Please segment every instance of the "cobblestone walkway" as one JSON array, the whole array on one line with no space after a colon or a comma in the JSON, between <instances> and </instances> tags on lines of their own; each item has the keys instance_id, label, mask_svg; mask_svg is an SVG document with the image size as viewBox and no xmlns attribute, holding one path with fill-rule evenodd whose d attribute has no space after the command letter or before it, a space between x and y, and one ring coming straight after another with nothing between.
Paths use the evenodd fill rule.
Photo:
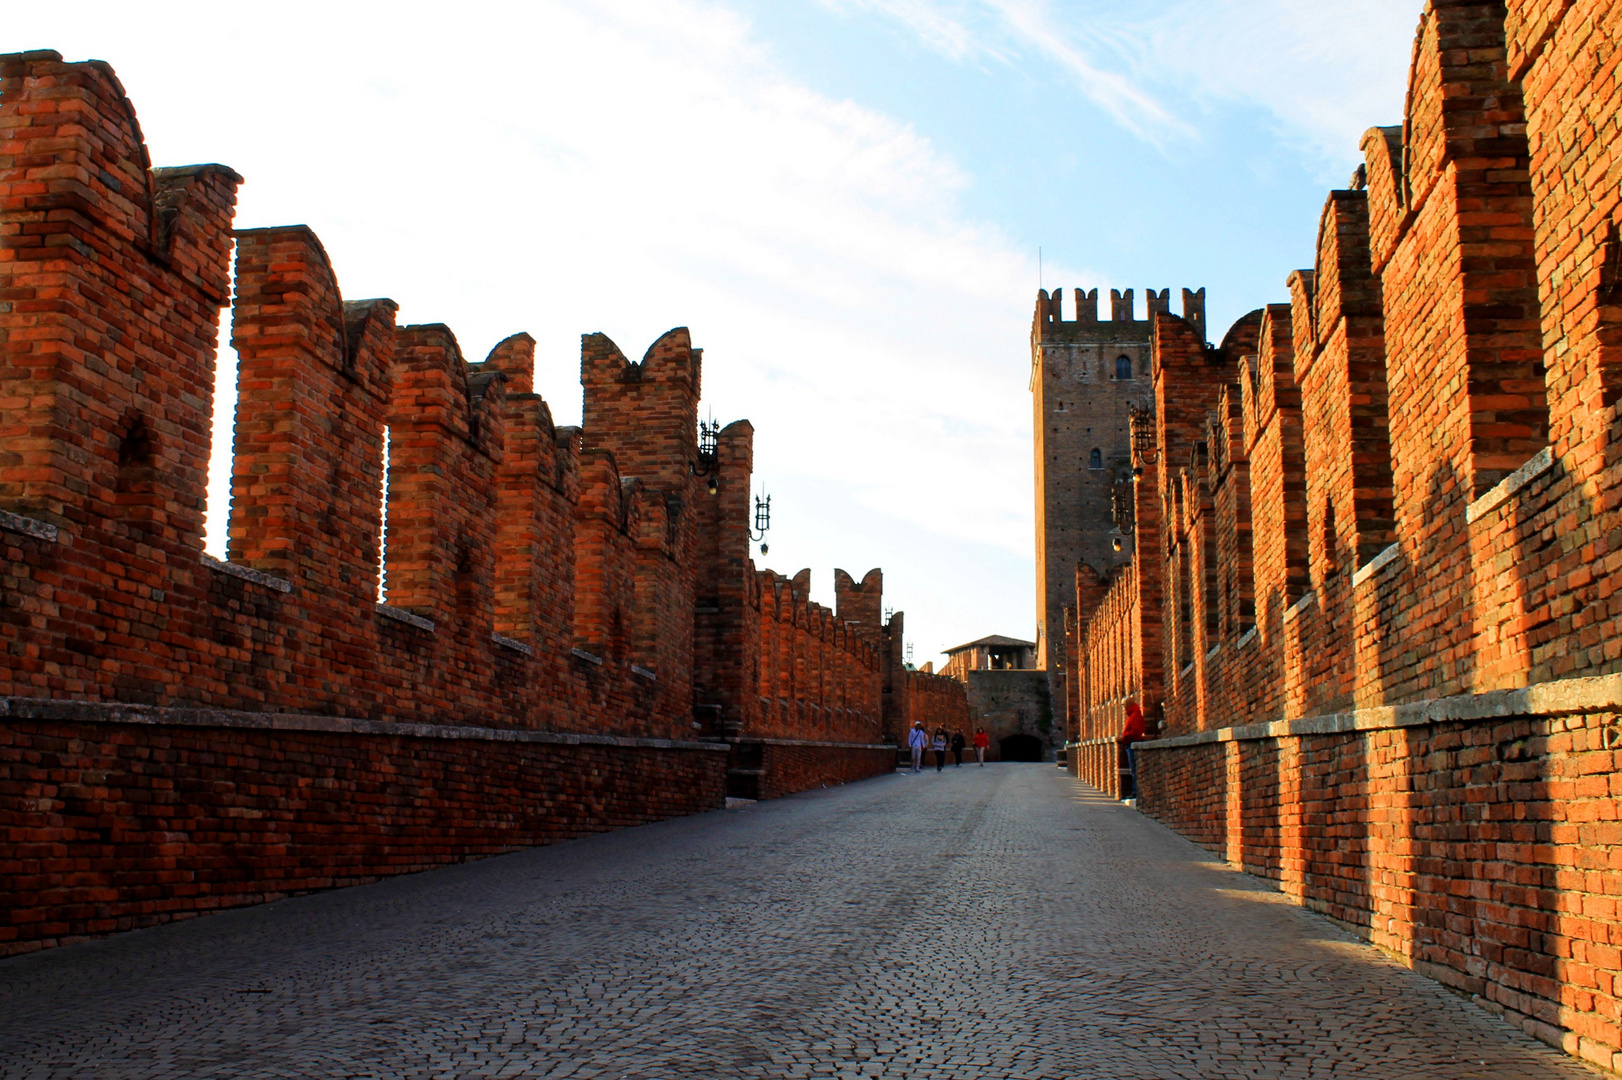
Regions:
<instances>
[{"instance_id":1,"label":"cobblestone walkway","mask_svg":"<svg viewBox=\"0 0 1622 1080\"><path fill-rule=\"evenodd\" d=\"M1016 1078L1492 1077L1496 1080L1595 1076L1221 865L1138 813L1086 794L1051 766L1007 765L893 777L192 921L0 963L0 1077L469 1077L732 1078L781 1077Z\"/></svg>"}]
</instances>

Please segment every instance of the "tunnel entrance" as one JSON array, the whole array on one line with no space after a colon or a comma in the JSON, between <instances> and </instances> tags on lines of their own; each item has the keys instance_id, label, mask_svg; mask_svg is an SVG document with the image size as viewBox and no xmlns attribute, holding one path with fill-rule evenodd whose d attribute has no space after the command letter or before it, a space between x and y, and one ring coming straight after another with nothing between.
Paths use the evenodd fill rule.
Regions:
<instances>
[{"instance_id":1,"label":"tunnel entrance","mask_svg":"<svg viewBox=\"0 0 1622 1080\"><path fill-rule=\"evenodd\" d=\"M1040 762L1043 758L1043 743L1037 737L1026 734L1014 734L1000 740L1000 752L1001 760L1009 762Z\"/></svg>"}]
</instances>

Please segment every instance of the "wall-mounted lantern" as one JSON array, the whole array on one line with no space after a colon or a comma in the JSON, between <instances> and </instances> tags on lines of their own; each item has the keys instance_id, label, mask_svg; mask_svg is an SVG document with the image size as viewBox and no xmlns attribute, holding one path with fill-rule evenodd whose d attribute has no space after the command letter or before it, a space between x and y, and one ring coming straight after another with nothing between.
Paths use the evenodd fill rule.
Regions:
<instances>
[{"instance_id":1,"label":"wall-mounted lantern","mask_svg":"<svg viewBox=\"0 0 1622 1080\"><path fill-rule=\"evenodd\" d=\"M771 496L767 494L755 496L754 505L754 519L750 537L752 541L759 542L762 555L768 554L769 546L765 541L765 535L770 527Z\"/></svg>"},{"instance_id":2,"label":"wall-mounted lantern","mask_svg":"<svg viewBox=\"0 0 1622 1080\"><path fill-rule=\"evenodd\" d=\"M711 419L699 422L698 455L698 463L692 470L695 475L707 476L707 490L710 495L718 494L717 459L717 448L720 423Z\"/></svg>"}]
</instances>

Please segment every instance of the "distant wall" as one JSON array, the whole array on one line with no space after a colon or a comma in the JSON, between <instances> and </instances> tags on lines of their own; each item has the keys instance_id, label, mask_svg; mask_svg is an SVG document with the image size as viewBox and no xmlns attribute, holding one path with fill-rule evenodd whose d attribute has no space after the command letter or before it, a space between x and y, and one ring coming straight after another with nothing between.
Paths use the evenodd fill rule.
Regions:
<instances>
[{"instance_id":1,"label":"distant wall","mask_svg":"<svg viewBox=\"0 0 1622 1080\"><path fill-rule=\"evenodd\" d=\"M1000 740L1015 734L1029 735L1041 741L1045 759L1051 760L1056 749L1063 745L1063 730L1055 720L1048 693L1048 674L1040 669L1015 670L976 670L968 672L965 685L969 722L965 732L971 735L973 727L984 726L990 738L987 760L1000 760Z\"/></svg>"}]
</instances>

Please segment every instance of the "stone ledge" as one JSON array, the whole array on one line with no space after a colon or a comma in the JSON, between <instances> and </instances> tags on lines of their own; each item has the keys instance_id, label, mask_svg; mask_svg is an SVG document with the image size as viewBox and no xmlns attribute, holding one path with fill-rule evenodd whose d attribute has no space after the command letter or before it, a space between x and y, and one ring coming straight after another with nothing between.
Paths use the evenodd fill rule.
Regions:
<instances>
[{"instance_id":1,"label":"stone ledge","mask_svg":"<svg viewBox=\"0 0 1622 1080\"><path fill-rule=\"evenodd\" d=\"M399 608L393 607L383 603L376 603L377 614L389 619L407 624L430 633L435 632L436 626L433 620L419 616Z\"/></svg>"},{"instance_id":2,"label":"stone ledge","mask_svg":"<svg viewBox=\"0 0 1622 1080\"><path fill-rule=\"evenodd\" d=\"M763 744L767 745L830 748L843 748L873 750L894 751L906 749L899 744L882 743L878 744L871 744L831 741L802 740L775 738L753 738L745 736L729 736L725 739L726 744Z\"/></svg>"},{"instance_id":3,"label":"stone ledge","mask_svg":"<svg viewBox=\"0 0 1622 1080\"><path fill-rule=\"evenodd\" d=\"M1316 603L1316 590L1308 590L1302 597L1287 608L1284 613L1284 619L1290 619L1297 618L1310 606Z\"/></svg>"},{"instance_id":4,"label":"stone ledge","mask_svg":"<svg viewBox=\"0 0 1622 1080\"><path fill-rule=\"evenodd\" d=\"M503 635L492 633L491 638L492 642L499 647L520 653L526 656L533 656L533 650L531 646L521 641Z\"/></svg>"},{"instance_id":5,"label":"stone ledge","mask_svg":"<svg viewBox=\"0 0 1622 1080\"><path fill-rule=\"evenodd\" d=\"M1523 465L1507 476L1491 489L1467 506L1465 515L1467 524L1474 522L1492 511L1553 466L1552 447L1546 446Z\"/></svg>"},{"instance_id":6,"label":"stone ledge","mask_svg":"<svg viewBox=\"0 0 1622 1080\"><path fill-rule=\"evenodd\" d=\"M633 674L650 681L657 681L658 677L656 672L648 668L633 664L630 669Z\"/></svg>"},{"instance_id":7,"label":"stone ledge","mask_svg":"<svg viewBox=\"0 0 1622 1080\"><path fill-rule=\"evenodd\" d=\"M1395 561L1400 555L1400 542L1394 542L1383 549L1366 563L1354 571L1352 581L1354 589L1374 576L1387 565Z\"/></svg>"},{"instance_id":8,"label":"stone ledge","mask_svg":"<svg viewBox=\"0 0 1622 1080\"><path fill-rule=\"evenodd\" d=\"M290 713L262 713L223 709L150 706L11 697L0 699L0 718L43 721L284 731L498 742L695 750L726 750L724 743L489 728L483 727L369 720Z\"/></svg>"},{"instance_id":9,"label":"stone ledge","mask_svg":"<svg viewBox=\"0 0 1622 1080\"><path fill-rule=\"evenodd\" d=\"M1245 648L1248 644L1256 639L1258 631L1257 626L1252 626L1239 637L1235 646L1236 650Z\"/></svg>"},{"instance_id":10,"label":"stone ledge","mask_svg":"<svg viewBox=\"0 0 1622 1080\"><path fill-rule=\"evenodd\" d=\"M604 663L603 659L582 649L575 647L570 650L571 656L588 662L601 667Z\"/></svg>"},{"instance_id":11,"label":"stone ledge","mask_svg":"<svg viewBox=\"0 0 1622 1080\"><path fill-rule=\"evenodd\" d=\"M290 593L294 587L290 581L242 565L220 560L206 553L202 555L202 563L212 570L266 587L282 593Z\"/></svg>"},{"instance_id":12,"label":"stone ledge","mask_svg":"<svg viewBox=\"0 0 1622 1080\"><path fill-rule=\"evenodd\" d=\"M1562 715L1622 709L1622 673L1545 682L1518 689L1459 695L1392 706L1376 706L1320 716L1238 726L1138 743L1138 748L1167 749L1222 742L1249 741L1271 738L1383 730L1451 722L1491 721L1513 717Z\"/></svg>"},{"instance_id":13,"label":"stone ledge","mask_svg":"<svg viewBox=\"0 0 1622 1080\"><path fill-rule=\"evenodd\" d=\"M0 529L28 536L51 543L59 542L59 529L55 525L22 515L6 511L0 510Z\"/></svg>"}]
</instances>

